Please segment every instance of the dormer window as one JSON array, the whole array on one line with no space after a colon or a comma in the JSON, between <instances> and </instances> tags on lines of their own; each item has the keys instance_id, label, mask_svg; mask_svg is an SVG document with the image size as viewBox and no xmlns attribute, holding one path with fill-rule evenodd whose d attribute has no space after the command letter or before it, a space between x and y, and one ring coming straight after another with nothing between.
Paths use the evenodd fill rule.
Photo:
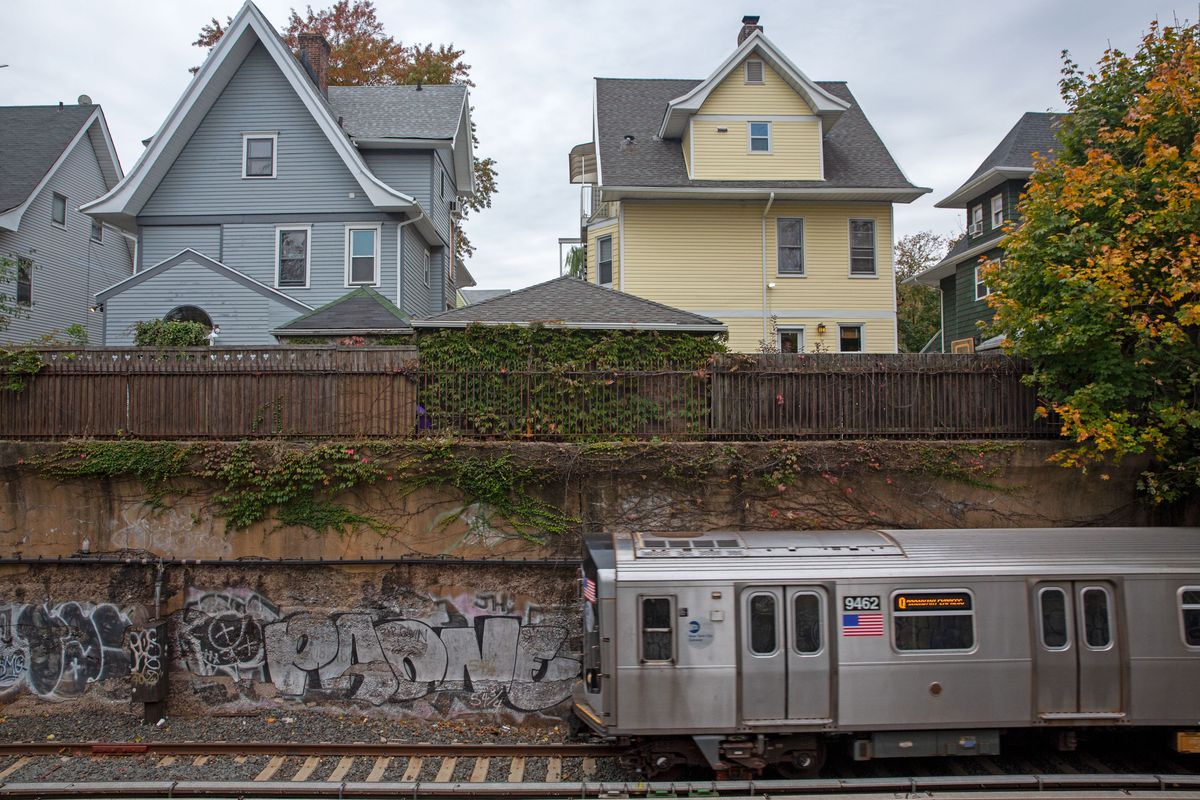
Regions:
<instances>
[{"instance_id":1,"label":"dormer window","mask_svg":"<svg viewBox=\"0 0 1200 800\"><path fill-rule=\"evenodd\" d=\"M968 234L972 236L978 236L982 234L983 224L983 206L982 204L972 207L971 212L970 223L968 229Z\"/></svg>"},{"instance_id":2,"label":"dormer window","mask_svg":"<svg viewBox=\"0 0 1200 800\"><path fill-rule=\"evenodd\" d=\"M1001 228L1004 220L1003 199L1003 195L997 195L991 198L991 222L992 228L997 229Z\"/></svg>"},{"instance_id":3,"label":"dormer window","mask_svg":"<svg viewBox=\"0 0 1200 800\"><path fill-rule=\"evenodd\" d=\"M277 133L243 133L243 178L276 178L276 155Z\"/></svg>"},{"instance_id":4,"label":"dormer window","mask_svg":"<svg viewBox=\"0 0 1200 800\"><path fill-rule=\"evenodd\" d=\"M764 69L763 62L759 60L747 60L745 63L745 83L750 84L762 84L764 81Z\"/></svg>"},{"instance_id":5,"label":"dormer window","mask_svg":"<svg viewBox=\"0 0 1200 800\"><path fill-rule=\"evenodd\" d=\"M769 122L749 122L749 151L752 153L771 153L770 130L771 126Z\"/></svg>"}]
</instances>

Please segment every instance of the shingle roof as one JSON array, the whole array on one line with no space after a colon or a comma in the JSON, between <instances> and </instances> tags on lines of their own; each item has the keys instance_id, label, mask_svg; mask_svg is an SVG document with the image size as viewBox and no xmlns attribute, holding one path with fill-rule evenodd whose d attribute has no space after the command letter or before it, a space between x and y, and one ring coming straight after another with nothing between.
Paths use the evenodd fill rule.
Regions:
<instances>
[{"instance_id":1,"label":"shingle roof","mask_svg":"<svg viewBox=\"0 0 1200 800\"><path fill-rule=\"evenodd\" d=\"M313 335L319 332L334 335L354 335L388 333L412 333L408 316L382 295L368 287L359 287L344 295L275 329L274 334L285 336Z\"/></svg>"},{"instance_id":2,"label":"shingle roof","mask_svg":"<svg viewBox=\"0 0 1200 800\"><path fill-rule=\"evenodd\" d=\"M725 327L721 321L602 287L573 277L565 276L413 322L414 327L458 327L469 323L502 324L546 323L565 327L671 329L721 332Z\"/></svg>"},{"instance_id":3,"label":"shingle roof","mask_svg":"<svg viewBox=\"0 0 1200 800\"><path fill-rule=\"evenodd\" d=\"M968 183L991 169L1005 167L1029 169L1034 168L1033 153L1038 152L1045 157L1058 147L1056 132L1059 123L1066 114L1046 112L1026 112L991 153L987 157L964 184Z\"/></svg>"},{"instance_id":4,"label":"shingle roof","mask_svg":"<svg viewBox=\"0 0 1200 800\"><path fill-rule=\"evenodd\" d=\"M669 101L690 91L702 81L666 79L617 79L597 78L596 105L600 164L604 186L674 187L717 188L876 188L917 189L903 175L844 82L818 81L818 86L852 105L824 135L824 180L724 181L688 179L680 141L656 139ZM635 137L633 145L624 145L624 137L630 133Z\"/></svg>"},{"instance_id":5,"label":"shingle roof","mask_svg":"<svg viewBox=\"0 0 1200 800\"><path fill-rule=\"evenodd\" d=\"M469 304L476 304L488 299L511 293L510 289L477 289L465 288L458 291Z\"/></svg>"},{"instance_id":6,"label":"shingle roof","mask_svg":"<svg viewBox=\"0 0 1200 800\"><path fill-rule=\"evenodd\" d=\"M454 138L461 119L467 88L462 85L424 85L419 90L413 85L396 86L328 86L328 100L334 114L343 118L343 129L352 137L363 139L404 138L450 140Z\"/></svg>"},{"instance_id":7,"label":"shingle roof","mask_svg":"<svg viewBox=\"0 0 1200 800\"><path fill-rule=\"evenodd\" d=\"M96 106L65 105L61 108L56 106L18 106L0 107L0 212L22 204L53 165L84 123L96 110Z\"/></svg>"}]
</instances>

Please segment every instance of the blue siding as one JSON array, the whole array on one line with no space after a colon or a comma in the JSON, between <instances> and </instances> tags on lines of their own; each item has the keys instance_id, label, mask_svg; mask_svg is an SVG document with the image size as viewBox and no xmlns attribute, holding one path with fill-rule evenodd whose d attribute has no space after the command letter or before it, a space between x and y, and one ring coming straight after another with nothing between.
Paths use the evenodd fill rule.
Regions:
<instances>
[{"instance_id":1,"label":"blue siding","mask_svg":"<svg viewBox=\"0 0 1200 800\"><path fill-rule=\"evenodd\" d=\"M146 226L141 229L141 262L140 269L147 269L177 254L188 247L221 262L221 227L216 225L204 225L202 226Z\"/></svg>"},{"instance_id":2,"label":"blue siding","mask_svg":"<svg viewBox=\"0 0 1200 800\"><path fill-rule=\"evenodd\" d=\"M451 216L449 210L449 204L455 197L456 193L451 171L447 167L440 151L434 161L434 166L432 178L431 203L427 206L432 222L445 243L449 244L450 238Z\"/></svg>"},{"instance_id":3,"label":"blue siding","mask_svg":"<svg viewBox=\"0 0 1200 800\"><path fill-rule=\"evenodd\" d=\"M369 149L360 151L369 167L379 179L393 188L411 196L418 201L423 208L428 209L430 197L430 177L432 166L432 151L422 150L386 150Z\"/></svg>"},{"instance_id":4,"label":"blue siding","mask_svg":"<svg viewBox=\"0 0 1200 800\"><path fill-rule=\"evenodd\" d=\"M403 239L404 255L402 273L402 296L401 309L411 315L419 317L427 315L441 309L432 302L432 296L436 289L436 284L432 279L430 287L425 284L423 273L423 253L427 248L432 254L434 250L411 225L403 228Z\"/></svg>"},{"instance_id":5,"label":"blue siding","mask_svg":"<svg viewBox=\"0 0 1200 800\"><path fill-rule=\"evenodd\" d=\"M144 215L157 215L371 211L375 210L308 110L260 43L252 49L140 213ZM278 131L277 177L272 179L242 179L242 133Z\"/></svg>"},{"instance_id":6,"label":"blue siding","mask_svg":"<svg viewBox=\"0 0 1200 800\"><path fill-rule=\"evenodd\" d=\"M91 311L96 293L129 276L133 270L131 242L113 229L105 229L102 243L91 242L91 218L77 210L79 206L96 198L107 190L90 138L84 136L28 208L16 232L0 231L0 257L15 259L18 255L30 257L34 265L32 276L32 305L26 315L13 319L7 330L0 332L0 343L24 343L73 324L85 324L92 344L101 344L104 327L103 314ZM52 196L56 191L68 198L65 227L54 226L50 221ZM1 289L10 296L15 295L15 285L10 283Z\"/></svg>"},{"instance_id":7,"label":"blue siding","mask_svg":"<svg viewBox=\"0 0 1200 800\"><path fill-rule=\"evenodd\" d=\"M245 286L205 266L185 261L110 298L106 303L106 344L113 346L133 345L133 325L139 321L161 318L179 305L194 305L204 309L221 329L217 344L234 345L241 344L258 346L277 343L270 330L298 316L301 312Z\"/></svg>"}]
</instances>

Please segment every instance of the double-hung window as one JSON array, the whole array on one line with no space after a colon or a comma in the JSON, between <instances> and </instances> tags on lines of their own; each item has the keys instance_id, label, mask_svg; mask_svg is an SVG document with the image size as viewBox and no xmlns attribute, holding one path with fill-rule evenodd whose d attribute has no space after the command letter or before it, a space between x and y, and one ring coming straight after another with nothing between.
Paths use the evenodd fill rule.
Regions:
<instances>
[{"instance_id":1,"label":"double-hung window","mask_svg":"<svg viewBox=\"0 0 1200 800\"><path fill-rule=\"evenodd\" d=\"M65 196L58 193L52 193L51 222L60 227L65 227L67 199Z\"/></svg>"},{"instance_id":2,"label":"double-hung window","mask_svg":"<svg viewBox=\"0 0 1200 800\"><path fill-rule=\"evenodd\" d=\"M103 225L98 221L93 219L91 222L90 238L92 242L103 243Z\"/></svg>"},{"instance_id":3,"label":"double-hung window","mask_svg":"<svg viewBox=\"0 0 1200 800\"><path fill-rule=\"evenodd\" d=\"M23 306L32 306L32 279L33 263L31 259L24 257L17 257L16 287L16 304Z\"/></svg>"},{"instance_id":4,"label":"double-hung window","mask_svg":"<svg viewBox=\"0 0 1200 800\"><path fill-rule=\"evenodd\" d=\"M310 227L281 227L276 229L276 287L281 288L308 288L309 278L309 251Z\"/></svg>"},{"instance_id":5,"label":"double-hung window","mask_svg":"<svg viewBox=\"0 0 1200 800\"><path fill-rule=\"evenodd\" d=\"M863 328L862 324L841 324L839 327L839 352L863 352Z\"/></svg>"},{"instance_id":6,"label":"double-hung window","mask_svg":"<svg viewBox=\"0 0 1200 800\"><path fill-rule=\"evenodd\" d=\"M1004 220L1003 199L1003 195L997 195L991 198L991 225L993 229L998 229L1002 227Z\"/></svg>"},{"instance_id":7,"label":"double-hung window","mask_svg":"<svg viewBox=\"0 0 1200 800\"><path fill-rule=\"evenodd\" d=\"M875 219L850 219L849 224L850 264L850 275L857 277L876 277L876 232Z\"/></svg>"},{"instance_id":8,"label":"double-hung window","mask_svg":"<svg viewBox=\"0 0 1200 800\"><path fill-rule=\"evenodd\" d=\"M379 285L379 228L374 226L370 227L359 227L349 226L347 230L346 252L347 250L346 280L348 286L365 285Z\"/></svg>"},{"instance_id":9,"label":"double-hung window","mask_svg":"<svg viewBox=\"0 0 1200 800\"><path fill-rule=\"evenodd\" d=\"M805 345L804 340L804 330L801 326L796 328L778 328L778 345L781 353L790 354L796 354L803 353Z\"/></svg>"},{"instance_id":10,"label":"double-hung window","mask_svg":"<svg viewBox=\"0 0 1200 800\"><path fill-rule=\"evenodd\" d=\"M613 253L611 236L604 236L597 239L597 269L598 283L602 286L611 287L613 280Z\"/></svg>"},{"instance_id":11,"label":"double-hung window","mask_svg":"<svg viewBox=\"0 0 1200 800\"><path fill-rule=\"evenodd\" d=\"M779 218L777 222L777 273L782 276L801 276L805 275L803 246L804 242L804 221L800 218Z\"/></svg>"},{"instance_id":12,"label":"double-hung window","mask_svg":"<svg viewBox=\"0 0 1200 800\"><path fill-rule=\"evenodd\" d=\"M276 157L277 133L244 133L243 138L243 178L276 178Z\"/></svg>"},{"instance_id":13,"label":"double-hung window","mask_svg":"<svg viewBox=\"0 0 1200 800\"><path fill-rule=\"evenodd\" d=\"M771 126L770 122L762 121L752 122L748 122L749 132L749 151L752 153L771 153Z\"/></svg>"},{"instance_id":14,"label":"double-hung window","mask_svg":"<svg viewBox=\"0 0 1200 800\"><path fill-rule=\"evenodd\" d=\"M990 293L990 289L986 283L982 273L988 264L994 263L990 261L983 264L979 264L974 267L975 298L977 301L986 298Z\"/></svg>"},{"instance_id":15,"label":"double-hung window","mask_svg":"<svg viewBox=\"0 0 1200 800\"><path fill-rule=\"evenodd\" d=\"M971 236L978 236L982 234L983 224L983 207L982 204L971 207L970 216L970 222L968 228L968 234Z\"/></svg>"}]
</instances>

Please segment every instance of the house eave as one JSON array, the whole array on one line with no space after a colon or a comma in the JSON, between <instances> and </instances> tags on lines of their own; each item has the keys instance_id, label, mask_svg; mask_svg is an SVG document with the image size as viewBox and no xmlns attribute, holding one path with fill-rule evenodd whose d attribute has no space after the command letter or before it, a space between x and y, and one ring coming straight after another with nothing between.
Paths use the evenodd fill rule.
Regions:
<instances>
[{"instance_id":1,"label":"house eave","mask_svg":"<svg viewBox=\"0 0 1200 800\"><path fill-rule=\"evenodd\" d=\"M776 200L829 200L909 203L930 192L930 188L920 187L907 188L851 187L773 188L769 187L666 187L604 186L602 190L602 200L644 199L757 200L769 198L773 193Z\"/></svg>"},{"instance_id":2,"label":"house eave","mask_svg":"<svg viewBox=\"0 0 1200 800\"><path fill-rule=\"evenodd\" d=\"M385 335L410 335L414 333L412 328L407 326L399 328L324 328L302 329L276 328L270 331L272 335L279 337L304 336L342 336Z\"/></svg>"},{"instance_id":3,"label":"house eave","mask_svg":"<svg viewBox=\"0 0 1200 800\"><path fill-rule=\"evenodd\" d=\"M959 253L948 256L936 264L923 271L912 276L902 282L908 284L919 284L937 287L941 280L955 274L958 265L973 258L977 258L994 249L1002 247L1007 238L1007 234L981 242Z\"/></svg>"},{"instance_id":4,"label":"house eave","mask_svg":"<svg viewBox=\"0 0 1200 800\"><path fill-rule=\"evenodd\" d=\"M695 325L660 323L595 323L554 320L494 321L463 320L445 321L430 320L415 320L411 323L414 328L466 328L473 325L494 326L512 326L526 327L541 325L550 328L556 328L590 330L627 330L650 331L668 331L709 334L717 334L727 332L726 325Z\"/></svg>"},{"instance_id":5,"label":"house eave","mask_svg":"<svg viewBox=\"0 0 1200 800\"><path fill-rule=\"evenodd\" d=\"M947 197L934 204L936 208L966 208L967 204L981 194L1011 179L1027 179L1035 171L1031 168L1013 167L994 167L964 184Z\"/></svg>"}]
</instances>

